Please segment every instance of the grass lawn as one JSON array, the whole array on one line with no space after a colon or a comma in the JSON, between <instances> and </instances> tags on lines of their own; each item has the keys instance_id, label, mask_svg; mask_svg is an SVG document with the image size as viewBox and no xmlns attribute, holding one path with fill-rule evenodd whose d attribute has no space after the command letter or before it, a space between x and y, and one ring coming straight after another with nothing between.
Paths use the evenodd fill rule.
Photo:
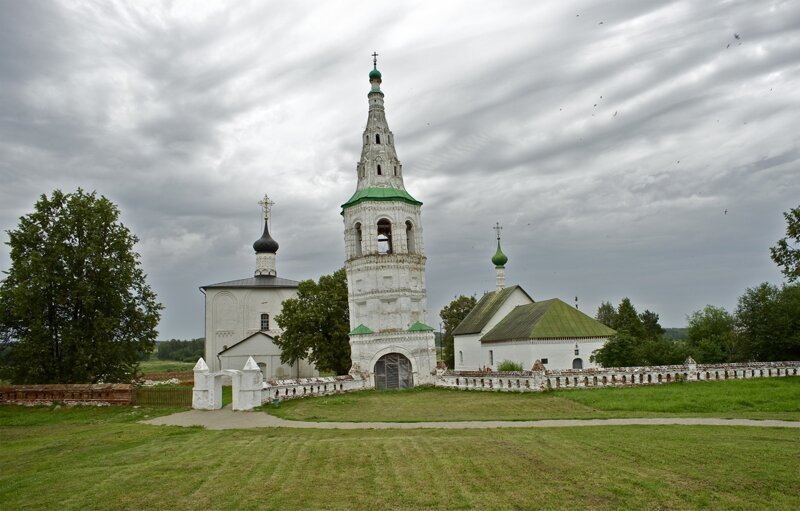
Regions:
<instances>
[{"instance_id":1,"label":"grass lawn","mask_svg":"<svg viewBox=\"0 0 800 511\"><path fill-rule=\"evenodd\" d=\"M423 388L390 392L368 391L287 401L278 408L264 407L269 413L292 420L335 421L396 421L400 422L490 420L529 420L563 418L663 417L674 416L800 420L800 376L746 380L734 380L619 388L560 390L541 393L506 393Z\"/></svg>"},{"instance_id":2,"label":"grass lawn","mask_svg":"<svg viewBox=\"0 0 800 511\"><path fill-rule=\"evenodd\" d=\"M795 509L800 498L800 436L797 430L770 428L670 426L646 427L640 426L504 430L296 430L280 429L209 431L199 428L158 427L139 424L135 421L169 411L165 409L17 407L0 405L0 508L5 509L113 510L254 509L537 509L545 508L640 509Z\"/></svg>"},{"instance_id":3,"label":"grass lawn","mask_svg":"<svg viewBox=\"0 0 800 511\"><path fill-rule=\"evenodd\" d=\"M181 372L191 372L196 362L165 361L156 359L153 359L141 362L139 366L139 372L146 376L147 374L156 373Z\"/></svg>"}]
</instances>

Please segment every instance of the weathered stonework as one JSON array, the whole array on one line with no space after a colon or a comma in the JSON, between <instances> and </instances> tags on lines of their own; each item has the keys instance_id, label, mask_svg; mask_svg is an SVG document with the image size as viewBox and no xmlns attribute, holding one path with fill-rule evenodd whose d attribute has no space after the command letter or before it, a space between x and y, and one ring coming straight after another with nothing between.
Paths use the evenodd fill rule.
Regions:
<instances>
[{"instance_id":1,"label":"weathered stonework","mask_svg":"<svg viewBox=\"0 0 800 511\"><path fill-rule=\"evenodd\" d=\"M361 158L356 167L358 181L355 194L343 207L344 231L351 333L352 375L363 380L368 387L376 386L375 372L377 363L384 355L398 354L407 359L403 368L403 386L433 383L436 360L433 330L424 324L427 318L427 302L425 278L425 262L420 203L405 191L402 170L394 145L394 136L388 127L384 110L380 73L375 69L370 75L371 89L368 95L369 107L368 121L364 132ZM391 378L395 373L388 369Z\"/></svg>"}]
</instances>

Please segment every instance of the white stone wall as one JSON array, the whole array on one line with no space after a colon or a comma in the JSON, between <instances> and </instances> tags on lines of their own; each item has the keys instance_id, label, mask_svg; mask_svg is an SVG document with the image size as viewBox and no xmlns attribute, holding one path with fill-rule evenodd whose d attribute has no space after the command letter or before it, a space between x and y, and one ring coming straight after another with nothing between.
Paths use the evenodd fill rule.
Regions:
<instances>
[{"instance_id":1,"label":"white stone wall","mask_svg":"<svg viewBox=\"0 0 800 511\"><path fill-rule=\"evenodd\" d=\"M522 364L523 369L530 369L535 361L547 359L546 369L572 369L574 359L581 358L584 369L596 368L600 366L590 361L591 354L605 344L608 338L596 338L594 339L552 339L542 340L526 339L500 342L482 343L481 350L482 360L478 367L486 366L496 371L498 365L504 360L508 360ZM574 355L577 348L579 355ZM493 364L489 359L493 357Z\"/></svg>"},{"instance_id":2,"label":"white stone wall","mask_svg":"<svg viewBox=\"0 0 800 511\"><path fill-rule=\"evenodd\" d=\"M352 365L350 374L365 381L365 388L371 388L375 387L374 374L374 367L377 361L384 355L391 353L400 353L411 361L414 386L434 384L436 369L436 352L433 332L397 332L368 335L355 335L350 338Z\"/></svg>"},{"instance_id":3,"label":"white stone wall","mask_svg":"<svg viewBox=\"0 0 800 511\"><path fill-rule=\"evenodd\" d=\"M281 333L274 318L281 312L283 300L297 296L297 290L293 288L210 288L205 291L205 359L212 372L223 369L217 356L225 347L229 347L260 330L261 313L267 313L270 317L270 328L266 333L274 337Z\"/></svg>"}]
</instances>

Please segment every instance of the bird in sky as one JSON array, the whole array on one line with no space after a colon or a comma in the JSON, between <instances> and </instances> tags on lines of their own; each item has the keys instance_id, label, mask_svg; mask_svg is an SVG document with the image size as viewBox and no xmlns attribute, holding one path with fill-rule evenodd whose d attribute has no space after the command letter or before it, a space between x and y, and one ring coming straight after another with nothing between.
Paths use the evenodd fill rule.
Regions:
<instances>
[{"instance_id":1,"label":"bird in sky","mask_svg":"<svg viewBox=\"0 0 800 511\"><path fill-rule=\"evenodd\" d=\"M737 33L734 34L735 39L740 40L741 38L739 34Z\"/></svg>"},{"instance_id":2,"label":"bird in sky","mask_svg":"<svg viewBox=\"0 0 800 511\"><path fill-rule=\"evenodd\" d=\"M728 210L727 207L724 211L724 215L727 215Z\"/></svg>"}]
</instances>

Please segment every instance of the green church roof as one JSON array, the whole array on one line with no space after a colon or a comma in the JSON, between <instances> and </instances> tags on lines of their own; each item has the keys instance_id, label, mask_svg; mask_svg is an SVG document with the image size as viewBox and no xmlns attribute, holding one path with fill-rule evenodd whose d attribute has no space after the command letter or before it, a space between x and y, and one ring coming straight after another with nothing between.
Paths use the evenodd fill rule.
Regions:
<instances>
[{"instance_id":1,"label":"green church roof","mask_svg":"<svg viewBox=\"0 0 800 511\"><path fill-rule=\"evenodd\" d=\"M435 329L434 328L428 325L424 324L420 322L417 322L410 326L411 327L407 330L411 332L422 331L432 331Z\"/></svg>"},{"instance_id":2,"label":"green church roof","mask_svg":"<svg viewBox=\"0 0 800 511\"><path fill-rule=\"evenodd\" d=\"M370 71L369 76L370 80L375 79L381 79L381 72L375 68L374 69Z\"/></svg>"},{"instance_id":3,"label":"green church roof","mask_svg":"<svg viewBox=\"0 0 800 511\"><path fill-rule=\"evenodd\" d=\"M360 324L348 334L351 335L357 335L370 334L375 333L370 329L362 324Z\"/></svg>"},{"instance_id":4,"label":"green church roof","mask_svg":"<svg viewBox=\"0 0 800 511\"><path fill-rule=\"evenodd\" d=\"M614 330L558 299L552 299L519 306L514 309L493 328L481 338L481 342L494 342L521 339L583 338L592 337L608 337L615 334Z\"/></svg>"},{"instance_id":5,"label":"green church roof","mask_svg":"<svg viewBox=\"0 0 800 511\"><path fill-rule=\"evenodd\" d=\"M476 305L468 314L456 328L453 333L457 335L479 333L516 289L520 290L527 295L527 294L518 284L504 289L487 293L478 301Z\"/></svg>"},{"instance_id":6,"label":"green church roof","mask_svg":"<svg viewBox=\"0 0 800 511\"><path fill-rule=\"evenodd\" d=\"M345 203L341 207L345 209L365 201L402 201L414 205L422 205L422 202L415 199L405 190L389 187L391 188L366 188L356 191L354 195Z\"/></svg>"}]
</instances>

